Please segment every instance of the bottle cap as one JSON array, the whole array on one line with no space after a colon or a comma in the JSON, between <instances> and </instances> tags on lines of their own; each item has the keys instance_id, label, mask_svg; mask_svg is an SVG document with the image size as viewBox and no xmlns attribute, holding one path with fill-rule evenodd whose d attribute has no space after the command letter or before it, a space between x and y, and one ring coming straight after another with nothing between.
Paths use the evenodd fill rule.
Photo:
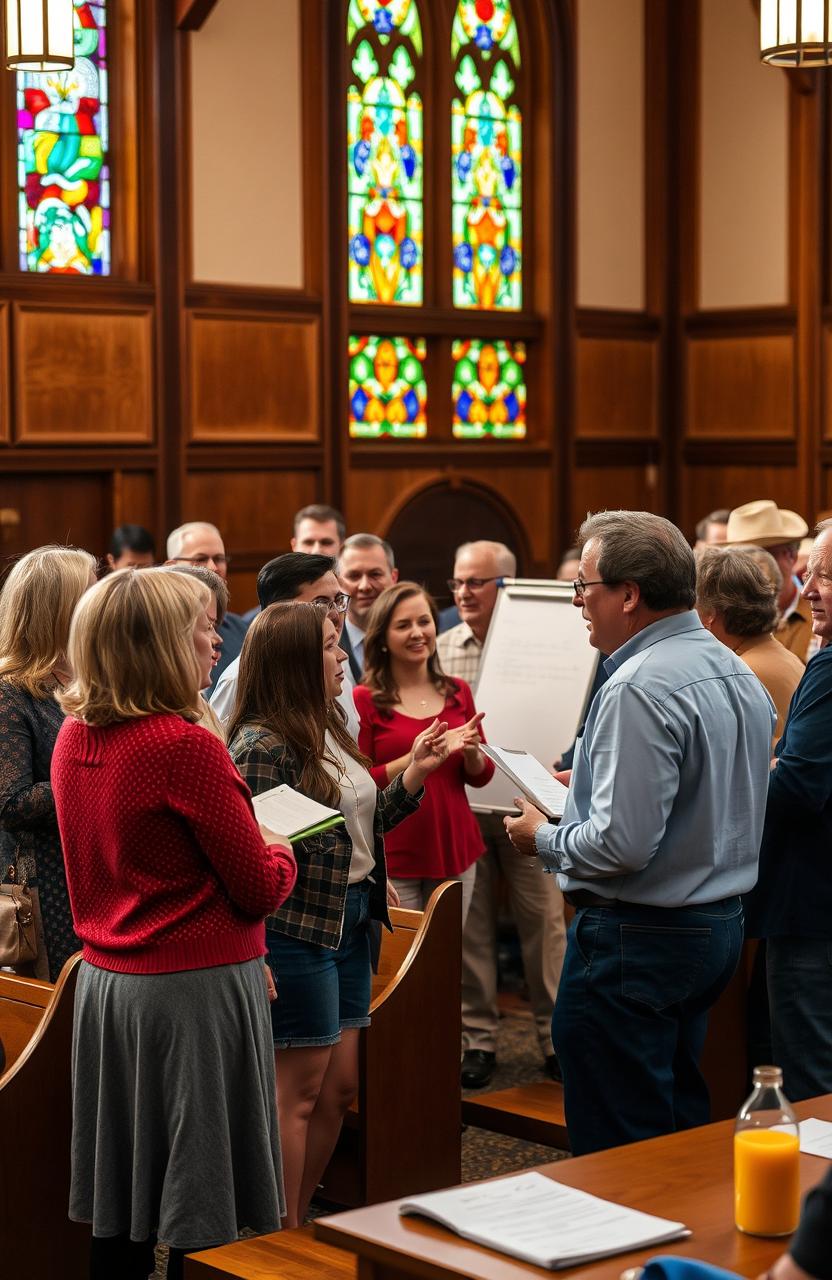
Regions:
<instances>
[{"instance_id":1,"label":"bottle cap","mask_svg":"<svg viewBox=\"0 0 832 1280\"><path fill-rule=\"evenodd\" d=\"M753 1070L753 1084L756 1086L768 1086L766 1087L778 1086L782 1087L783 1083L783 1075L782 1068L772 1065L757 1066Z\"/></svg>"}]
</instances>

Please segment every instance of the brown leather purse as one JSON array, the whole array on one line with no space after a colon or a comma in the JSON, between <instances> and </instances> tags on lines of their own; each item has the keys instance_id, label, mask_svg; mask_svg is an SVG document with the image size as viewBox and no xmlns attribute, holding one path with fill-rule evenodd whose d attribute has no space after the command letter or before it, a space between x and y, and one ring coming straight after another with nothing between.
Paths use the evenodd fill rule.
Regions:
<instances>
[{"instance_id":1,"label":"brown leather purse","mask_svg":"<svg viewBox=\"0 0 832 1280\"><path fill-rule=\"evenodd\" d=\"M15 866L10 865L7 870L6 882L0 883L0 966L14 967L32 962L37 954L37 937L32 897L26 883L17 883Z\"/></svg>"}]
</instances>

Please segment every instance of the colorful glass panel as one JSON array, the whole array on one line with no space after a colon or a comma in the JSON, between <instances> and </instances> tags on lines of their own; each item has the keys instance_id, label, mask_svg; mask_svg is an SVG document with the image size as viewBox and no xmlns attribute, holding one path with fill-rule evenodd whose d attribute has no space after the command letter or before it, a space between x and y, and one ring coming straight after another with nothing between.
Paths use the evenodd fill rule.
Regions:
<instances>
[{"instance_id":1,"label":"colorful glass panel","mask_svg":"<svg viewBox=\"0 0 832 1280\"><path fill-rule=\"evenodd\" d=\"M416 76L413 60L404 42L382 55L383 69L370 40L362 39L355 49L351 65L355 78L347 94L349 297L351 302L418 305L423 301L423 117L421 96L409 89ZM409 11L416 13L415 1Z\"/></svg>"},{"instance_id":2,"label":"colorful glass panel","mask_svg":"<svg viewBox=\"0 0 832 1280\"><path fill-rule=\"evenodd\" d=\"M457 6L452 32L452 55L454 59L464 44L473 43L487 57L496 46L510 55L517 66L520 62L519 43L510 0L462 0Z\"/></svg>"},{"instance_id":3,"label":"colorful glass panel","mask_svg":"<svg viewBox=\"0 0 832 1280\"><path fill-rule=\"evenodd\" d=\"M364 336L349 338L349 379L350 433L352 437L368 439L408 439L423 438L426 434L427 389L424 371L426 340L381 336Z\"/></svg>"},{"instance_id":4,"label":"colorful glass panel","mask_svg":"<svg viewBox=\"0 0 832 1280\"><path fill-rule=\"evenodd\" d=\"M414 0L351 0L348 13L348 42L351 42L355 34L364 26L373 26L382 44L386 43L395 31L410 39L417 54L422 53L422 39L417 5Z\"/></svg>"},{"instance_id":5,"label":"colorful glass panel","mask_svg":"<svg viewBox=\"0 0 832 1280\"><path fill-rule=\"evenodd\" d=\"M461 439L480 439L488 437L500 439L523 439L526 434L526 386L524 376L526 353L524 344L504 341L454 341L452 350L454 366L452 394L453 398L453 435Z\"/></svg>"},{"instance_id":6,"label":"colorful glass panel","mask_svg":"<svg viewBox=\"0 0 832 1280\"><path fill-rule=\"evenodd\" d=\"M516 89L511 66L520 64L516 30L509 0L478 0L457 5L453 44L455 57L466 43L475 50L463 53L456 66L455 83L460 96L453 98L451 110L453 286L453 305L462 308L518 310L522 305L522 112L512 100ZM491 60L494 49L507 55Z\"/></svg>"},{"instance_id":7,"label":"colorful glass panel","mask_svg":"<svg viewBox=\"0 0 832 1280\"><path fill-rule=\"evenodd\" d=\"M108 85L106 55L106 1L74 0L74 35L75 65L72 70L43 73L22 72L17 75L20 270L56 274L108 275L110 271L110 192L108 160Z\"/></svg>"}]
</instances>

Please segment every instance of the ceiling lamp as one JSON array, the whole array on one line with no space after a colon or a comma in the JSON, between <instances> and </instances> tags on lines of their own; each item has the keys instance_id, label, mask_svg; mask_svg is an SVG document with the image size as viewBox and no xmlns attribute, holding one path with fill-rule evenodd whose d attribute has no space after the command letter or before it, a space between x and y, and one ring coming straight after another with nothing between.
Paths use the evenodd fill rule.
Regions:
<instances>
[{"instance_id":1,"label":"ceiling lamp","mask_svg":"<svg viewBox=\"0 0 832 1280\"><path fill-rule=\"evenodd\" d=\"M73 0L5 0L6 14L6 65L8 70L40 72L71 69L74 65Z\"/></svg>"}]
</instances>

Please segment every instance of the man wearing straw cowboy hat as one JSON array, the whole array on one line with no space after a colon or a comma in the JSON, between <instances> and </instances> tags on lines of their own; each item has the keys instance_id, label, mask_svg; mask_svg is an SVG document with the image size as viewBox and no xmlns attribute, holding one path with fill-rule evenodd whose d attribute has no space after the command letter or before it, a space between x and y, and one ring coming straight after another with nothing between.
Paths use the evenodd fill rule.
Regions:
<instances>
[{"instance_id":1,"label":"man wearing straw cowboy hat","mask_svg":"<svg viewBox=\"0 0 832 1280\"><path fill-rule=\"evenodd\" d=\"M781 617L775 635L778 640L805 663L812 634L812 617L810 604L802 597L800 581L795 578L795 568L801 540L808 534L808 526L801 516L791 510L779 508L772 499L754 501L731 510L728 521L726 545L750 544L764 547L775 558L783 578L783 584L777 601Z\"/></svg>"}]
</instances>

